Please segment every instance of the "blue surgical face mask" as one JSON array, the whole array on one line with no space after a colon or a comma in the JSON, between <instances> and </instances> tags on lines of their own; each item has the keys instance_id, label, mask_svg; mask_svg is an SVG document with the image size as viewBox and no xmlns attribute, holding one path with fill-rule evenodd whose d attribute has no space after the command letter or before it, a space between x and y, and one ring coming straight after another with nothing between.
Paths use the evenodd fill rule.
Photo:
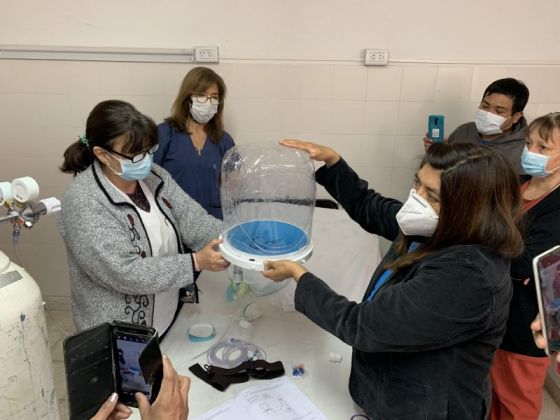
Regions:
<instances>
[{"instance_id":1,"label":"blue surgical face mask","mask_svg":"<svg viewBox=\"0 0 560 420\"><path fill-rule=\"evenodd\" d=\"M130 160L124 159L120 159L111 154L113 157L119 161L121 168L121 172L119 173L109 166L109 167L115 174L128 181L142 180L146 178L150 173L152 168L153 160L153 155L150 153L146 153L145 157L141 160L137 162L133 162Z\"/></svg>"},{"instance_id":2,"label":"blue surgical face mask","mask_svg":"<svg viewBox=\"0 0 560 420\"><path fill-rule=\"evenodd\" d=\"M554 172L557 168L551 171L547 171L546 168L550 158L559 155L557 154L550 156L532 152L531 153L528 149L526 145L522 153L521 160L522 167L525 173L532 176L537 177L544 177Z\"/></svg>"}]
</instances>

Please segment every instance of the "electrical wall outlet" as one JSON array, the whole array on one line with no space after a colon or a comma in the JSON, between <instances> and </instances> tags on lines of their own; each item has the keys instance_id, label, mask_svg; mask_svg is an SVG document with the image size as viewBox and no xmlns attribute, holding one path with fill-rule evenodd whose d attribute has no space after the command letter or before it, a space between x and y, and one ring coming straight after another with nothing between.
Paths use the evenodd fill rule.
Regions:
<instances>
[{"instance_id":1,"label":"electrical wall outlet","mask_svg":"<svg viewBox=\"0 0 560 420\"><path fill-rule=\"evenodd\" d=\"M382 49L364 49L364 65L387 65L388 61L389 51Z\"/></svg>"},{"instance_id":2,"label":"electrical wall outlet","mask_svg":"<svg viewBox=\"0 0 560 420\"><path fill-rule=\"evenodd\" d=\"M204 47L195 47L195 62L219 63L219 51L217 46L206 46Z\"/></svg>"}]
</instances>

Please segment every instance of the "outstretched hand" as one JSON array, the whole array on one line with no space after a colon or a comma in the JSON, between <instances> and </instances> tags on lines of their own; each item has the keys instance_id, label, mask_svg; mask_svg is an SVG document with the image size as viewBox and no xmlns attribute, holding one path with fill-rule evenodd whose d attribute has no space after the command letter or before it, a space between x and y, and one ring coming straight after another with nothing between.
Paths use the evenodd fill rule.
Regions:
<instances>
[{"instance_id":1,"label":"outstretched hand","mask_svg":"<svg viewBox=\"0 0 560 420\"><path fill-rule=\"evenodd\" d=\"M304 273L309 272L306 268L299 263L287 260L280 260L278 261L264 261L264 268L263 275L268 278L276 282L284 280L288 278L293 278L297 282Z\"/></svg>"},{"instance_id":2,"label":"outstretched hand","mask_svg":"<svg viewBox=\"0 0 560 420\"><path fill-rule=\"evenodd\" d=\"M195 253L195 257L198 264L201 270L205 270L217 272L225 270L229 266L229 262L225 260L218 250L218 247L222 240L215 239L213 240L203 248L199 251Z\"/></svg>"},{"instance_id":3,"label":"outstretched hand","mask_svg":"<svg viewBox=\"0 0 560 420\"><path fill-rule=\"evenodd\" d=\"M306 151L309 155L311 159L318 161L324 161L328 168L333 165L339 161L340 157L335 150L331 148L326 146L320 145L310 142L292 139L283 139L278 143L284 146L295 149Z\"/></svg>"}]
</instances>

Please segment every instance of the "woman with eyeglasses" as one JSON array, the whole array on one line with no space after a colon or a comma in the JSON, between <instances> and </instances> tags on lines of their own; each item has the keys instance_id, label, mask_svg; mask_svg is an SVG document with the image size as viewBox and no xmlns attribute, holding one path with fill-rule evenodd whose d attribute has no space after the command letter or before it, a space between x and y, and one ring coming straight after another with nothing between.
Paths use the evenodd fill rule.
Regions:
<instances>
[{"instance_id":1,"label":"woman with eyeglasses","mask_svg":"<svg viewBox=\"0 0 560 420\"><path fill-rule=\"evenodd\" d=\"M158 148L157 128L154 122L125 101L109 100L100 103L93 108L87 120L85 135L66 149L61 171L76 175L62 199L62 209L59 219L59 229L66 246L71 283L73 316L77 329L81 330L108 321L118 320L154 326L162 337L174 321L179 309L179 291L183 288L192 288L195 273L200 270L221 271L229 265L217 250L221 222L210 215L180 188L167 171L152 163L154 154ZM186 254L183 243L194 251Z\"/></svg>"},{"instance_id":2,"label":"woman with eyeglasses","mask_svg":"<svg viewBox=\"0 0 560 420\"><path fill-rule=\"evenodd\" d=\"M537 118L529 125L526 145L521 156L521 166L525 174L521 179L521 187L523 218L523 230L525 245L523 254L511 262L511 272L513 292L506 332L496 355L491 372L493 390L491 420L530 419L537 419L541 412L544 386L550 361L546 354L534 341L529 326L538 314L538 307L532 261L538 255L560 243L560 112L553 112Z\"/></svg>"},{"instance_id":3,"label":"woman with eyeglasses","mask_svg":"<svg viewBox=\"0 0 560 420\"><path fill-rule=\"evenodd\" d=\"M220 196L220 180L222 159L226 152L235 145L231 136L224 130L223 121L224 100L226 93L226 87L222 78L211 69L203 67L195 67L188 72L182 82L169 117L158 126L160 147L154 156L154 162L166 169L185 192L195 200L210 214L220 219L223 218Z\"/></svg>"}]
</instances>

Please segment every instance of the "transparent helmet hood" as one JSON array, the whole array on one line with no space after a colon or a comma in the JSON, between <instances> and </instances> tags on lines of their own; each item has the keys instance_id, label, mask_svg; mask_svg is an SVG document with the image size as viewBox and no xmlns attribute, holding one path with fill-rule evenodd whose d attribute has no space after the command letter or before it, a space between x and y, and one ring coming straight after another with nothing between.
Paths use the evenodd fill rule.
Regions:
<instances>
[{"instance_id":1,"label":"transparent helmet hood","mask_svg":"<svg viewBox=\"0 0 560 420\"><path fill-rule=\"evenodd\" d=\"M221 196L224 221L220 250L225 259L238 267L263 271L263 261L285 259L302 262L308 259L312 252L311 232L316 192L313 163L306 152L296 150L273 144L264 145L238 145L229 150L224 157L222 165Z\"/></svg>"}]
</instances>

